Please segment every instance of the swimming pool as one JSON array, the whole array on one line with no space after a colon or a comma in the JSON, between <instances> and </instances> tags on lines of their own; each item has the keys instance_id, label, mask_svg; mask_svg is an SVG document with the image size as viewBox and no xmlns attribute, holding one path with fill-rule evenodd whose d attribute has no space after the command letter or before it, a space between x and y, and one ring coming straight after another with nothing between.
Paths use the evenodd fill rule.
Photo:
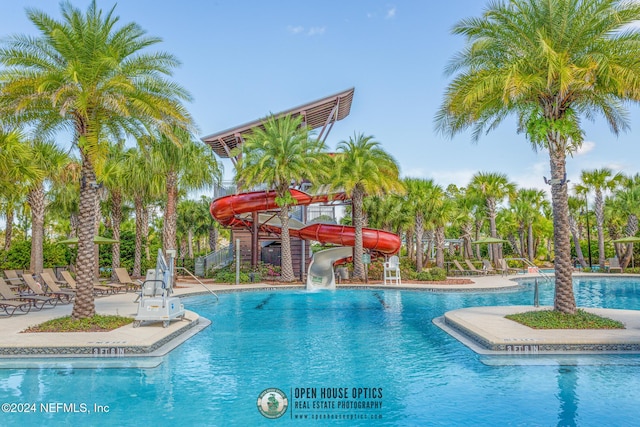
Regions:
<instances>
[{"instance_id":1,"label":"swimming pool","mask_svg":"<svg viewBox=\"0 0 640 427\"><path fill-rule=\"evenodd\" d=\"M335 292L272 291L222 294L218 305L208 296L186 298L185 306L212 320L213 325L170 353L158 368L82 369L67 367L32 369L0 369L0 402L18 405L37 403L37 413L2 413L3 425L33 424L64 425L81 423L88 425L267 425L629 425L637 423L637 404L640 400L640 359L635 356L574 356L513 359L509 362L475 354L432 324L431 320L449 310L467 306L532 304L533 288L527 284L517 291L490 293L439 293L387 290L339 290ZM578 279L575 286L579 306L640 309L639 284L615 279ZM282 391L288 399L288 410L276 421L263 416L257 408L258 397L270 388ZM554 285L541 283L541 304L552 304ZM279 397L277 390L262 397Z\"/></svg>"}]
</instances>

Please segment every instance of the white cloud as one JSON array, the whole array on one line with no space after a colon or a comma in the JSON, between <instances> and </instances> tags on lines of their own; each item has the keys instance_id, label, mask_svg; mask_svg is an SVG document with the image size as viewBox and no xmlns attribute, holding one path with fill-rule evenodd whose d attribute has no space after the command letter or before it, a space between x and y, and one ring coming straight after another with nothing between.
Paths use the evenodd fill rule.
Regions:
<instances>
[{"instance_id":1,"label":"white cloud","mask_svg":"<svg viewBox=\"0 0 640 427\"><path fill-rule=\"evenodd\" d=\"M392 19L395 17L396 13L396 8L397 7L393 6L387 10L385 18L388 19Z\"/></svg>"},{"instance_id":2,"label":"white cloud","mask_svg":"<svg viewBox=\"0 0 640 427\"><path fill-rule=\"evenodd\" d=\"M304 27L300 26L293 26L289 25L287 28L288 31L293 34L298 34L304 31Z\"/></svg>"},{"instance_id":3,"label":"white cloud","mask_svg":"<svg viewBox=\"0 0 640 427\"><path fill-rule=\"evenodd\" d=\"M581 146L574 154L574 156L580 156L585 154L591 151L595 148L596 144L595 142L591 141L584 141Z\"/></svg>"},{"instance_id":4,"label":"white cloud","mask_svg":"<svg viewBox=\"0 0 640 427\"><path fill-rule=\"evenodd\" d=\"M307 34L309 36L321 35L324 34L326 28L324 27L314 27L310 28Z\"/></svg>"}]
</instances>

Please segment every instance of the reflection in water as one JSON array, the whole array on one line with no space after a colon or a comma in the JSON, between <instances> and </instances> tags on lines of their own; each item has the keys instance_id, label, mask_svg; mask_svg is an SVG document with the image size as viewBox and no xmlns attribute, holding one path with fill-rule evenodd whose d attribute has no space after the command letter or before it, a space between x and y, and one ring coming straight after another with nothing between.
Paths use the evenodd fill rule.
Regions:
<instances>
[{"instance_id":1,"label":"reflection in water","mask_svg":"<svg viewBox=\"0 0 640 427\"><path fill-rule=\"evenodd\" d=\"M579 400L576 393L577 383L577 366L559 366L557 378L559 391L558 398L560 401L560 407L557 426L560 427L575 427L577 424L576 420L578 404Z\"/></svg>"}]
</instances>

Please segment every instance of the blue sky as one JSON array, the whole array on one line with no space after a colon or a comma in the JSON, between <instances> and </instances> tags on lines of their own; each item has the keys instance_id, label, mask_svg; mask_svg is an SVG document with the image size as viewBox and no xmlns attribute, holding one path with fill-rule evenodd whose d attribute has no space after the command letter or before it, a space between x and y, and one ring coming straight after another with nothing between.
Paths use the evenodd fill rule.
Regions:
<instances>
[{"instance_id":1,"label":"blue sky","mask_svg":"<svg viewBox=\"0 0 640 427\"><path fill-rule=\"evenodd\" d=\"M399 162L403 176L431 178L443 186L450 184L466 185L476 171L504 173L521 187L546 188L542 176L549 176L548 153L534 152L524 137L517 134L514 122L509 120L475 144L467 133L450 140L434 132L434 118L449 79L443 71L450 58L462 48L464 39L451 35L451 27L462 18L480 15L487 2L479 0L423 1L349 1L327 0L320 2L288 1L214 1L123 0L116 5L116 13L124 23L135 21L151 35L161 37L164 41L154 49L172 52L182 63L174 78L190 91L195 101L188 106L200 130L199 137L221 131L355 86L355 95L350 116L335 125L327 141L331 149L356 132L374 136ZM577 182L581 170L607 167L629 174L639 173L640 146L635 135L640 134L640 109L633 107L630 114L631 131L615 137L602 119L585 123L586 139L583 149L568 160L568 175L572 182ZM35 7L59 19L59 5L57 1L15 0L4 3L0 21L0 35L36 32L25 13L25 7ZM231 162L224 161L225 175L229 179L233 174ZM98 5L105 10L113 7L114 1L99 0ZM84 10L89 0L77 0L72 3Z\"/></svg>"}]
</instances>

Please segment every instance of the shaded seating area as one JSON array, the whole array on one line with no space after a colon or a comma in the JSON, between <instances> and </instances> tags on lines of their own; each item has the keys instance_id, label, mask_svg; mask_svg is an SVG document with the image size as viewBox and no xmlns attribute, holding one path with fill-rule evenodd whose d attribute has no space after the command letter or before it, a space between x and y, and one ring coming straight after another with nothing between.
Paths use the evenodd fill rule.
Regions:
<instances>
[{"instance_id":1,"label":"shaded seating area","mask_svg":"<svg viewBox=\"0 0 640 427\"><path fill-rule=\"evenodd\" d=\"M483 259L482 261L483 265L483 269L488 273L486 274L497 274L501 272L501 269L499 270L495 268L494 267L489 260Z\"/></svg>"}]
</instances>

